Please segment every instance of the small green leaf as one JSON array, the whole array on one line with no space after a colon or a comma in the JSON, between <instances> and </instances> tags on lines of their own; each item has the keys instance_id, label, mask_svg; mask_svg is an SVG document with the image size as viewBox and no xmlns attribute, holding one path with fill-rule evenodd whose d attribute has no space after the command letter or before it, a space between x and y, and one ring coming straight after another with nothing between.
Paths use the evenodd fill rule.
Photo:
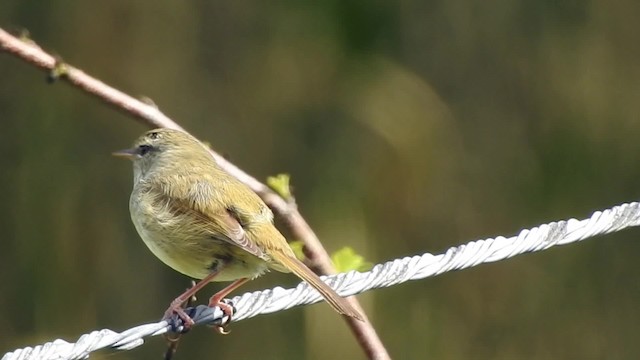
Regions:
<instances>
[{"instance_id":1,"label":"small green leaf","mask_svg":"<svg viewBox=\"0 0 640 360\"><path fill-rule=\"evenodd\" d=\"M275 176L268 176L267 181L268 186L276 192L283 198L286 200L291 200L292 196L290 184L290 174L279 174Z\"/></svg>"},{"instance_id":2,"label":"small green leaf","mask_svg":"<svg viewBox=\"0 0 640 360\"><path fill-rule=\"evenodd\" d=\"M302 261L306 258L305 257L303 250L304 245L302 241L293 241L289 243L289 244L293 251L296 257L297 258Z\"/></svg>"},{"instance_id":3,"label":"small green leaf","mask_svg":"<svg viewBox=\"0 0 640 360\"><path fill-rule=\"evenodd\" d=\"M338 272L345 272L353 270L362 271L367 271L371 269L373 265L371 262L365 261L364 257L358 254L350 247L345 247L335 252L332 256L332 260Z\"/></svg>"}]
</instances>

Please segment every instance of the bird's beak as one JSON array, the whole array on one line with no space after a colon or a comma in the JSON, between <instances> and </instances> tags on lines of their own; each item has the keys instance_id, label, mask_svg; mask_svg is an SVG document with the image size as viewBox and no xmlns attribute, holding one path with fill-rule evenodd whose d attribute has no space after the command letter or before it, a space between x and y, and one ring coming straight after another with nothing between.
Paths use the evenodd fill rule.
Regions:
<instances>
[{"instance_id":1,"label":"bird's beak","mask_svg":"<svg viewBox=\"0 0 640 360\"><path fill-rule=\"evenodd\" d=\"M117 157L126 158L132 160L137 157L138 157L137 149L136 148L132 148L130 149L126 149L113 152L112 155Z\"/></svg>"}]
</instances>

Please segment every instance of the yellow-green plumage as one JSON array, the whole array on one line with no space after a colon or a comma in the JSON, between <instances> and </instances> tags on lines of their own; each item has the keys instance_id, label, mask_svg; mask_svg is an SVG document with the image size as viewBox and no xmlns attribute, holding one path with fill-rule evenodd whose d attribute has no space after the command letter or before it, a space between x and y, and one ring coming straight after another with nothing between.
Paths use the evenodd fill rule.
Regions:
<instances>
[{"instance_id":1,"label":"yellow-green plumage","mask_svg":"<svg viewBox=\"0 0 640 360\"><path fill-rule=\"evenodd\" d=\"M316 288L339 313L361 319L361 315L344 299L338 295L297 259L282 234L273 226L273 213L254 192L219 167L204 146L196 139L184 132L166 129L158 129L147 132L136 141L132 149L117 153L132 158L134 165L134 186L130 201L131 218L139 234L151 251L167 265L192 278L203 279L213 272L218 271L212 281L231 281L244 278L254 278L271 269L283 272L293 272Z\"/></svg>"}]
</instances>

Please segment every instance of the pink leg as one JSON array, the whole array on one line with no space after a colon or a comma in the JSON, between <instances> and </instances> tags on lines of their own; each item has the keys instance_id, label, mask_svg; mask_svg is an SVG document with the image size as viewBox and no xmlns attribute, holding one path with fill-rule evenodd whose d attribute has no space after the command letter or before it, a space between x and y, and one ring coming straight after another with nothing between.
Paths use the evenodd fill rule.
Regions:
<instances>
[{"instance_id":1,"label":"pink leg","mask_svg":"<svg viewBox=\"0 0 640 360\"><path fill-rule=\"evenodd\" d=\"M209 301L209 307L219 306L225 315L231 318L233 311L233 307L221 301L223 299L230 293L242 285L249 281L249 278L242 278L235 281L212 296ZM222 326L216 326L215 329L218 333L223 334L229 334Z\"/></svg>"},{"instance_id":2,"label":"pink leg","mask_svg":"<svg viewBox=\"0 0 640 360\"><path fill-rule=\"evenodd\" d=\"M175 314L182 320L183 320L185 328L190 328L194 323L192 319L186 314L182 308L182 304L184 303L212 280L219 272L219 270L208 275L182 294L172 301L169 307L166 311L163 319L167 319L171 317Z\"/></svg>"}]
</instances>

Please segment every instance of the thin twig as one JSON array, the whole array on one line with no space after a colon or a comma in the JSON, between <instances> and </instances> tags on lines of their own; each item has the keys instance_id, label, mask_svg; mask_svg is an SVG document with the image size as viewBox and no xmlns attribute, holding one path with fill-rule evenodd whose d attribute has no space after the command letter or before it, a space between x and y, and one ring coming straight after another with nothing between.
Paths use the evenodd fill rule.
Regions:
<instances>
[{"instance_id":1,"label":"thin twig","mask_svg":"<svg viewBox=\"0 0 640 360\"><path fill-rule=\"evenodd\" d=\"M118 90L111 87L76 68L63 63L43 50L33 42L19 39L0 28L0 49L44 70L57 79L65 80L87 93L92 95L121 111L132 116L144 124L153 128L162 127L184 130L175 122L165 115L155 106L134 98ZM229 162L212 150L212 154L221 167L247 185L259 195L274 212L278 216L283 220L295 239L302 241L305 246L305 253L309 258L312 268L321 274L334 274L335 270L332 265L329 255L321 244L318 238L299 212L295 205L286 201L275 193L267 186ZM365 321L361 322L345 316L345 319L369 359L391 359L372 325L365 316ZM363 315L364 313L355 297L350 297L349 300Z\"/></svg>"}]
</instances>

